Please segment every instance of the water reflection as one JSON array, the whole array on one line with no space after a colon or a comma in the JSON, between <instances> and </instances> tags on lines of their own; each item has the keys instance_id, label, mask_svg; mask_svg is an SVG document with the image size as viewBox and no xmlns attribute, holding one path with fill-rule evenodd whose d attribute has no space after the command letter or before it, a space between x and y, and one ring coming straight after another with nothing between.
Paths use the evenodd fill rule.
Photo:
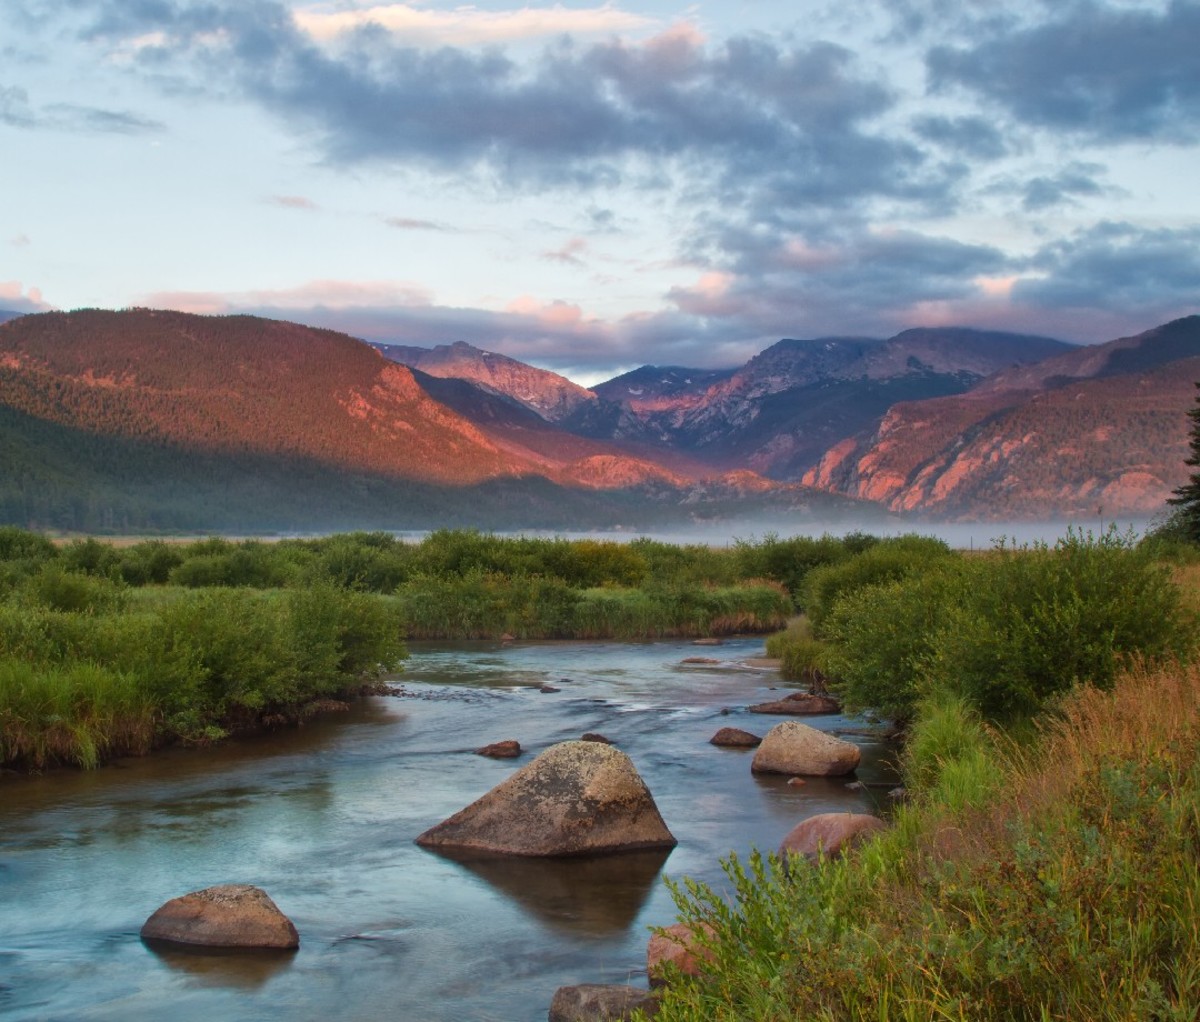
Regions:
<instances>
[{"instance_id":1,"label":"water reflection","mask_svg":"<svg viewBox=\"0 0 1200 1022\"><path fill-rule=\"evenodd\" d=\"M645 904L671 851L662 849L603 856L539 858L494 855L486 856L459 850L426 849L452 861L497 889L542 923L558 931L574 935L598 937L620 935L632 927Z\"/></svg>"},{"instance_id":2,"label":"water reflection","mask_svg":"<svg viewBox=\"0 0 1200 1022\"><path fill-rule=\"evenodd\" d=\"M751 751L719 749L708 741L722 725L763 732L770 724L745 709L768 698L775 679L737 666L762 648L761 640L743 640L705 653L726 662L719 669L686 671L677 665L696 650L689 643L546 643L418 647L401 678L409 697L369 699L306 726L203 750L175 749L90 773L64 771L37 778L0 778L0 1017L112 1022L210 1022L214 1019L409 1018L430 1022L544 1022L552 991L562 983L640 981L649 927L672 923L676 910L660 875L690 876L723 889L720 856L776 847L796 822L821 811L871 811L891 773L887 754L867 736L851 736L863 751L859 791L839 780L789 787L785 779L751 775ZM679 845L672 851L565 860L451 859L417 847L412 839L499 783L544 748L587 731L604 733L632 758ZM234 881L261 885L299 928L302 947L293 957L146 949L137 932L151 910L181 892ZM516 738L527 752L517 761L484 760L470 751L500 738ZM806 721L827 731L859 725L843 717ZM550 695L525 686L546 681L562 690Z\"/></svg>"},{"instance_id":3,"label":"water reflection","mask_svg":"<svg viewBox=\"0 0 1200 1022\"><path fill-rule=\"evenodd\" d=\"M250 992L257 990L271 979L289 969L295 959L295 952L263 949L241 949L235 950L198 947L187 947L167 942L143 938L142 942L158 960L181 975L191 987L219 987Z\"/></svg>"}]
</instances>

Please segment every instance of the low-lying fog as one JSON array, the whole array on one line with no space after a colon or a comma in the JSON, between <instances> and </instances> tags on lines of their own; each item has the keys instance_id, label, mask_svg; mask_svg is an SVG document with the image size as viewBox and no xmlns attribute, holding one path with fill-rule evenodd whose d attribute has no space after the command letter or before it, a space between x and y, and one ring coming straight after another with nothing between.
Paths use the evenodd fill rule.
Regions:
<instances>
[{"instance_id":1,"label":"low-lying fog","mask_svg":"<svg viewBox=\"0 0 1200 1022\"><path fill-rule=\"evenodd\" d=\"M1024 545L1041 542L1051 545L1072 530L1083 535L1099 535L1114 527L1123 536L1131 532L1137 537L1144 535L1151 524L1149 519L1102 519L1097 516L1089 521L947 523L900 520L888 523L841 521L833 522L798 522L794 520L751 520L723 521L659 530L570 531L566 530L483 530L499 534L576 539L593 538L623 541L646 537L678 545L699 544L720 547L731 545L738 541L758 542L771 534L781 538L830 535L839 537L857 531L877 536L915 534L938 537L955 549L988 549L1003 540L1009 545ZM428 535L429 531L404 531L395 534L399 537L415 543Z\"/></svg>"}]
</instances>

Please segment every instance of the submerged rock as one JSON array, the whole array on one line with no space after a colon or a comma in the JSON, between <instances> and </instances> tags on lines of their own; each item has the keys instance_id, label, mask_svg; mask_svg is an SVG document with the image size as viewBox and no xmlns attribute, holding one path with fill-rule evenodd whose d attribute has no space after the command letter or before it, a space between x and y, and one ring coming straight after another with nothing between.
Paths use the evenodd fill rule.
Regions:
<instances>
[{"instance_id":1,"label":"submerged rock","mask_svg":"<svg viewBox=\"0 0 1200 1022\"><path fill-rule=\"evenodd\" d=\"M717 746L730 747L750 748L758 746L763 741L760 737L741 729L730 727L725 727L718 730L710 739L710 743Z\"/></svg>"},{"instance_id":2,"label":"submerged rock","mask_svg":"<svg viewBox=\"0 0 1200 1022\"><path fill-rule=\"evenodd\" d=\"M828 858L840 857L873 835L887 829L886 825L880 818L867 814L843 813L825 813L808 818L795 826L784 838L779 849L780 858L786 858L788 854L802 855L814 862L823 854Z\"/></svg>"},{"instance_id":3,"label":"submerged rock","mask_svg":"<svg viewBox=\"0 0 1200 1022\"><path fill-rule=\"evenodd\" d=\"M588 741L569 741L555 745L463 810L420 835L416 840L421 846L459 851L530 856L564 856L615 853L654 848L672 848L677 842L666 826L647 787L627 755L606 744Z\"/></svg>"},{"instance_id":4,"label":"submerged rock","mask_svg":"<svg viewBox=\"0 0 1200 1022\"><path fill-rule=\"evenodd\" d=\"M167 941L174 943L213 947L295 949L300 944L296 928L264 891L252 885L232 884L211 887L170 900L153 913L141 929L142 939Z\"/></svg>"},{"instance_id":5,"label":"submerged rock","mask_svg":"<svg viewBox=\"0 0 1200 1022\"><path fill-rule=\"evenodd\" d=\"M854 772L862 756L857 746L797 721L784 721L769 731L756 751L751 768L754 772L777 773L806 776L841 776Z\"/></svg>"},{"instance_id":6,"label":"submerged rock","mask_svg":"<svg viewBox=\"0 0 1200 1022\"><path fill-rule=\"evenodd\" d=\"M650 991L629 986L617 985L584 984L559 988L554 995L549 1011L548 1022L622 1022L631 1018L634 1011L641 1010L648 1017L654 1017L658 1009L658 1001L656 995Z\"/></svg>"}]
</instances>

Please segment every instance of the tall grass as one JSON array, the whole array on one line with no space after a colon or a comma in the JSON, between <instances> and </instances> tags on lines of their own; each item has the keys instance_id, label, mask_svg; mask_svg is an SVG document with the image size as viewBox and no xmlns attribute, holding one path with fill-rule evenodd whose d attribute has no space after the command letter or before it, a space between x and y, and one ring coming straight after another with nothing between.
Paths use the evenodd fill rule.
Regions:
<instances>
[{"instance_id":1,"label":"tall grass","mask_svg":"<svg viewBox=\"0 0 1200 1022\"><path fill-rule=\"evenodd\" d=\"M892 830L864 848L857 858L808 866L797 860L787 871L768 856L726 862L729 891L688 883L675 888L682 919L712 926L715 961L697 981L679 978L664 995L658 1018L666 1022L923 1019L1007 1020L1191 1020L1200 1004L1200 715L1200 670L1193 665L1134 669L1118 677L1111 693L1084 686L1070 693L1030 746L998 745L958 707L942 702L943 717L920 757L926 766L939 761L922 798L902 809ZM971 798L956 797L958 780L968 775Z\"/></svg>"}]
</instances>

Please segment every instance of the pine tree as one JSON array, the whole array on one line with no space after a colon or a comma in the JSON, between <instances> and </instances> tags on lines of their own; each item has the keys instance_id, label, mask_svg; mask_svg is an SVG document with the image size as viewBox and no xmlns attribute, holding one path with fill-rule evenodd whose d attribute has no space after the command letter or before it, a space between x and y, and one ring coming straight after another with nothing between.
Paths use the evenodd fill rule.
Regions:
<instances>
[{"instance_id":1,"label":"pine tree","mask_svg":"<svg viewBox=\"0 0 1200 1022\"><path fill-rule=\"evenodd\" d=\"M1193 543L1200 543L1200 397L1198 395L1196 404L1187 414L1192 423L1190 431L1190 456L1186 459L1185 464L1199 471L1193 471L1188 481L1174 491L1174 496L1167 501L1176 508L1171 517L1171 526ZM1200 381L1195 385L1200 390Z\"/></svg>"}]
</instances>

